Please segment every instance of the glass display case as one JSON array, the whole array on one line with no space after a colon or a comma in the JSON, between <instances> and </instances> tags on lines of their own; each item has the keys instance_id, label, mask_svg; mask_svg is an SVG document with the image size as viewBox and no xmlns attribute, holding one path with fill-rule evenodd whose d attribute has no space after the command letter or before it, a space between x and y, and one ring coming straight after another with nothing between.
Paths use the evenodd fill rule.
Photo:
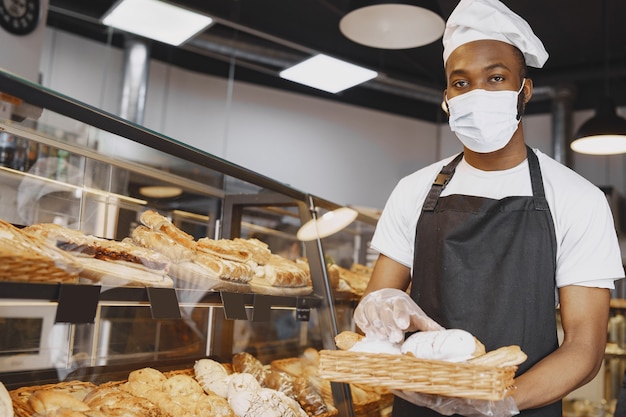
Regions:
<instances>
[{"instance_id":1,"label":"glass display case","mask_svg":"<svg viewBox=\"0 0 626 417\"><path fill-rule=\"evenodd\" d=\"M295 288L244 285L238 282L212 280L210 285L175 276L164 285L151 285L105 270L99 279L85 278L80 270L76 281L51 280L45 267L22 271L21 258L11 257L11 248L0 248L4 266L0 268L0 380L9 389L77 379L97 383L126 379L129 370L148 365L162 370L190 368L198 358L209 357L228 362L236 352L250 352L264 362L301 355L305 348L334 349L334 336L343 330L352 330L351 311L359 297L359 289L337 287L338 277L333 275L330 265L345 271L357 265L371 268L372 258L367 249L377 219L362 213L349 226L331 236L302 242L295 235L303 224L341 206L303 192L165 136L5 72L0 72L0 100L8 104L0 117L0 220L19 229L33 225L52 224L111 242L126 242L142 224L142 213L154 211L192 239L232 240L237 238L260 241L274 254L296 262L305 261L310 277L308 284ZM340 415L352 415L350 391L344 384L332 384L333 397Z\"/></svg>"}]
</instances>

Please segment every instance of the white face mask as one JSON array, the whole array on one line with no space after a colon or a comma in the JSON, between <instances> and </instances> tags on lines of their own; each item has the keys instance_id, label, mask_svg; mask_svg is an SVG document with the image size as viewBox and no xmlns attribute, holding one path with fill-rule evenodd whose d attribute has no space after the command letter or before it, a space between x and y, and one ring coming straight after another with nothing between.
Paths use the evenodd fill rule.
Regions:
<instances>
[{"instance_id":1,"label":"white face mask","mask_svg":"<svg viewBox=\"0 0 626 417\"><path fill-rule=\"evenodd\" d=\"M518 116L518 96L524 86L524 79L520 88L517 92L508 90L496 91L490 91L478 89L462 94L446 101L449 112L449 124L463 145L474 152L487 153L493 152L503 148L509 142L519 123Z\"/></svg>"}]
</instances>

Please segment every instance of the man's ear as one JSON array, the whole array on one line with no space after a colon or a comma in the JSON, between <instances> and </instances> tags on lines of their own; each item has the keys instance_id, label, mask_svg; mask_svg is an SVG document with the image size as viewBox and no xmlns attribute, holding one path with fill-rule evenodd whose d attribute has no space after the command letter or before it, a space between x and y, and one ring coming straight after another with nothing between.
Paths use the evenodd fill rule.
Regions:
<instances>
[{"instance_id":1,"label":"man's ear","mask_svg":"<svg viewBox=\"0 0 626 417\"><path fill-rule=\"evenodd\" d=\"M448 117L450 116L449 111L448 105L446 100L447 90L446 88L443 92L443 99L441 105L442 110L445 112Z\"/></svg>"},{"instance_id":2,"label":"man's ear","mask_svg":"<svg viewBox=\"0 0 626 417\"><path fill-rule=\"evenodd\" d=\"M533 90L533 83L532 79L528 78L526 78L523 89L524 93L524 104L528 103L530 100L532 96Z\"/></svg>"}]
</instances>

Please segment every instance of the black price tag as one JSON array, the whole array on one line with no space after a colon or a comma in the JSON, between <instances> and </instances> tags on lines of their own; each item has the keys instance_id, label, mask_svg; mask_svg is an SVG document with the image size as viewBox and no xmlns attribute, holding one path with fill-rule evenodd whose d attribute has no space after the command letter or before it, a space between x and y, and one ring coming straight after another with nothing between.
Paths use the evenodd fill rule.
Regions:
<instances>
[{"instance_id":1,"label":"black price tag","mask_svg":"<svg viewBox=\"0 0 626 417\"><path fill-rule=\"evenodd\" d=\"M271 305L272 297L258 294L255 294L253 301L253 322L266 322L270 320Z\"/></svg>"},{"instance_id":2,"label":"black price tag","mask_svg":"<svg viewBox=\"0 0 626 417\"><path fill-rule=\"evenodd\" d=\"M94 323L94 321L97 309L101 287L96 285L60 284L57 311L56 309L55 323L71 323L75 324Z\"/></svg>"},{"instance_id":3,"label":"black price tag","mask_svg":"<svg viewBox=\"0 0 626 417\"><path fill-rule=\"evenodd\" d=\"M231 320L248 320L245 307L245 294L224 292L220 293L226 319Z\"/></svg>"},{"instance_id":4,"label":"black price tag","mask_svg":"<svg viewBox=\"0 0 626 417\"><path fill-rule=\"evenodd\" d=\"M147 292L151 307L152 319L180 319L181 317L180 309L175 289L171 288L147 287Z\"/></svg>"},{"instance_id":5,"label":"black price tag","mask_svg":"<svg viewBox=\"0 0 626 417\"><path fill-rule=\"evenodd\" d=\"M310 311L311 309L309 305L309 300L304 298L297 298L296 303L296 321L309 321L310 317Z\"/></svg>"}]
</instances>

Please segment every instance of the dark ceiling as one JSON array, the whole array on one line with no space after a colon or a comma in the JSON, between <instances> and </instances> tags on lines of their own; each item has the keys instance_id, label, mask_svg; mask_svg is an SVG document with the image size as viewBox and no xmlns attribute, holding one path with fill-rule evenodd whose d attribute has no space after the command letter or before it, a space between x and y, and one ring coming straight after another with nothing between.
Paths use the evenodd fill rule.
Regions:
<instances>
[{"instance_id":1,"label":"dark ceiling","mask_svg":"<svg viewBox=\"0 0 626 417\"><path fill-rule=\"evenodd\" d=\"M423 47L401 50L385 50L361 46L344 37L339 30L339 21L355 4L355 0L180 0L173 2L210 15L218 22L179 48L157 43L150 44L153 58L188 69L227 78L231 73L239 80L430 121L443 120L439 104L444 83L441 39ZM593 108L608 91L617 104L626 106L626 1L552 0L546 1L504 0L505 4L527 20L544 43L550 57L542 70L531 70L530 74L539 92L526 110L530 113L551 112L551 92L562 87L573 94L572 106L575 110ZM317 51L379 71L380 75L377 79L334 95L299 85L279 78L279 71L308 57ZM51 0L47 25L123 48L124 35L110 32L98 21L115 0ZM437 0L441 15L445 20L457 4L457 0Z\"/></svg>"}]
</instances>

